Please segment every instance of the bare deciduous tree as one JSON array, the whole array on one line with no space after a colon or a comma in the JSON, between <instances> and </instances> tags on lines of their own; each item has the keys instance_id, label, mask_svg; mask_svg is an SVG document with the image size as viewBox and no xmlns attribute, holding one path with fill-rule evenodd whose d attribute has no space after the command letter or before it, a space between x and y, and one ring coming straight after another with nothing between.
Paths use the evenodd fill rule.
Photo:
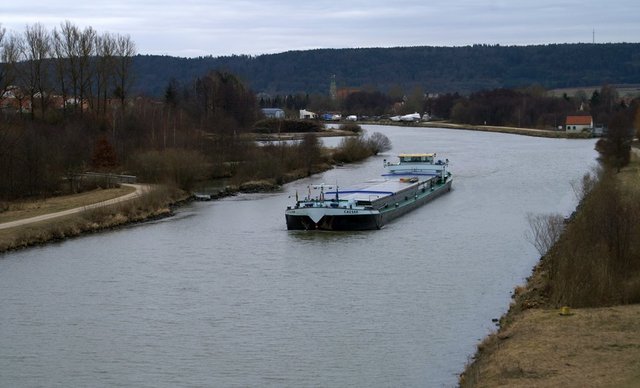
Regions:
<instances>
[{"instance_id":1,"label":"bare deciduous tree","mask_svg":"<svg viewBox=\"0 0 640 388\"><path fill-rule=\"evenodd\" d=\"M125 102L133 79L131 69L133 58L136 52L135 44L131 39L129 35L119 35L117 38L115 52L115 56L117 60L116 73L117 80L116 95L121 101L121 107L124 112L125 106Z\"/></svg>"},{"instance_id":2,"label":"bare deciduous tree","mask_svg":"<svg viewBox=\"0 0 640 388\"><path fill-rule=\"evenodd\" d=\"M72 102L71 106L76 113L79 107L78 101L80 85L78 49L80 34L79 28L68 21L66 21L61 25L60 32L61 47L59 59L67 64L66 68L67 74L70 84L72 96ZM67 111L68 100L67 96L64 96L64 107ZM61 77L65 77L64 73Z\"/></svg>"},{"instance_id":3,"label":"bare deciduous tree","mask_svg":"<svg viewBox=\"0 0 640 388\"><path fill-rule=\"evenodd\" d=\"M300 154L300 158L303 162L307 175L311 175L313 172L313 166L318 163L321 159L321 144L317 137L314 133L308 133L304 135L304 136L299 148Z\"/></svg>"},{"instance_id":4,"label":"bare deciduous tree","mask_svg":"<svg viewBox=\"0 0 640 388\"><path fill-rule=\"evenodd\" d=\"M92 63L92 58L95 54L95 42L97 33L91 26L87 27L80 33L77 46L78 69L79 95L80 112L83 113L84 108L84 104L87 98L90 102L92 98L92 81L94 73Z\"/></svg>"},{"instance_id":5,"label":"bare deciduous tree","mask_svg":"<svg viewBox=\"0 0 640 388\"><path fill-rule=\"evenodd\" d=\"M6 66L4 62L4 37L6 33L6 29L0 24L0 97L3 96L7 89L7 85Z\"/></svg>"},{"instance_id":6,"label":"bare deciduous tree","mask_svg":"<svg viewBox=\"0 0 640 388\"><path fill-rule=\"evenodd\" d=\"M65 28L63 23L60 30L54 28L52 35L52 54L54 61L55 74L58 92L61 94L62 100L63 115L66 115L67 111L66 103L69 95L69 89L72 71L70 59L67 55L66 36L64 32Z\"/></svg>"},{"instance_id":7,"label":"bare deciduous tree","mask_svg":"<svg viewBox=\"0 0 640 388\"><path fill-rule=\"evenodd\" d=\"M115 71L116 63L115 54L117 42L117 38L109 33L105 33L97 37L96 42L96 114L104 119L107 114L107 104L109 95L109 91L113 86L115 79Z\"/></svg>"},{"instance_id":8,"label":"bare deciduous tree","mask_svg":"<svg viewBox=\"0 0 640 388\"><path fill-rule=\"evenodd\" d=\"M374 132L368 139L367 141L374 155L376 155L381 152L385 152L391 150L391 142L388 137L383 134L378 132Z\"/></svg>"},{"instance_id":9,"label":"bare deciduous tree","mask_svg":"<svg viewBox=\"0 0 640 388\"><path fill-rule=\"evenodd\" d=\"M15 99L17 106L17 112L23 113L23 104L27 97L22 88L17 86L24 81L23 72L24 68L19 63L24 60L24 41L22 35L12 35L2 44L2 55L1 60L3 68L3 74L4 78L1 86L3 86L3 96L5 92L10 92L11 97Z\"/></svg>"},{"instance_id":10,"label":"bare deciduous tree","mask_svg":"<svg viewBox=\"0 0 640 388\"><path fill-rule=\"evenodd\" d=\"M576 198L579 203L583 201L586 196L593 190L597 183L602 173L602 169L598 167L594 167L591 172L585 173L580 181L573 181L570 183Z\"/></svg>"},{"instance_id":11,"label":"bare deciduous tree","mask_svg":"<svg viewBox=\"0 0 640 388\"><path fill-rule=\"evenodd\" d=\"M529 213L527 215L527 219L530 226L530 231L525 236L528 241L532 244L541 255L545 255L549 250L558 240L564 229L564 218L558 214L535 214Z\"/></svg>"},{"instance_id":12,"label":"bare deciduous tree","mask_svg":"<svg viewBox=\"0 0 640 388\"><path fill-rule=\"evenodd\" d=\"M26 56L28 69L27 74L27 85L31 102L31 117L35 118L35 104L38 98L41 112L41 117L44 117L50 90L49 77L49 73L45 62L50 58L51 50L51 37L49 33L42 24L37 23L31 26L27 26L25 32Z\"/></svg>"}]
</instances>

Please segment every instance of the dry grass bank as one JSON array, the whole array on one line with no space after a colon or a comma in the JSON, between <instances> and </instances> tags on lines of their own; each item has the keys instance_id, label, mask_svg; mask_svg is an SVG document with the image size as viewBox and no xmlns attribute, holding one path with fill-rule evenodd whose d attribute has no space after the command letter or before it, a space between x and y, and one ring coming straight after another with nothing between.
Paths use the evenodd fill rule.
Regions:
<instances>
[{"instance_id":1,"label":"dry grass bank","mask_svg":"<svg viewBox=\"0 0 640 388\"><path fill-rule=\"evenodd\" d=\"M132 200L108 206L84 211L76 214L0 230L0 252L4 252L64 239L84 234L112 228L114 227L169 215L171 214L171 204L186 199L186 195L181 191L164 187L157 187L142 196ZM105 199L105 193L97 192L91 192L79 199L75 198L60 198L59 201L65 203L66 209L71 208L71 203L86 205L99 202ZM31 206L26 206L24 212L30 212ZM111 192L108 196L114 198L115 192ZM53 208L59 208L55 207L49 208L50 212L54 212ZM44 211L39 208L40 215Z\"/></svg>"},{"instance_id":2,"label":"dry grass bank","mask_svg":"<svg viewBox=\"0 0 640 388\"><path fill-rule=\"evenodd\" d=\"M558 309L530 309L516 316L508 328L487 338L479 347L484 354L475 367L468 370L460 386L488 387L640 387L640 305L597 308L573 309L570 315L561 315Z\"/></svg>"},{"instance_id":3,"label":"dry grass bank","mask_svg":"<svg viewBox=\"0 0 640 388\"><path fill-rule=\"evenodd\" d=\"M27 200L5 203L0 210L0 223L2 223L29 218L85 206L123 196L136 190L129 186L122 186L118 188L93 190L91 191L77 194L46 198L46 199Z\"/></svg>"},{"instance_id":4,"label":"dry grass bank","mask_svg":"<svg viewBox=\"0 0 640 388\"><path fill-rule=\"evenodd\" d=\"M632 162L619 173L602 180L582 203L562 237L539 263L525 285L514 290L514 299L507 314L501 318L499 331L487 337L478 347L477 353L460 378L461 387L554 387L559 386L582 387L640 387L640 307L638 303L640 286L637 210L640 197L640 159L633 157ZM560 315L560 306L583 306L571 309L571 316ZM618 238L623 244L610 244ZM610 204L621 204L613 211Z\"/></svg>"}]
</instances>

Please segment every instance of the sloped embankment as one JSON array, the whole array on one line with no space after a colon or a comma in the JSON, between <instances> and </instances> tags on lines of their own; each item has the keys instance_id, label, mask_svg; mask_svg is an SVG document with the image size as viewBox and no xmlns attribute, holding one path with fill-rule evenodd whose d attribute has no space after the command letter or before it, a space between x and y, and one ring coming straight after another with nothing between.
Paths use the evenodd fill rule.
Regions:
<instances>
[{"instance_id":1,"label":"sloped embankment","mask_svg":"<svg viewBox=\"0 0 640 388\"><path fill-rule=\"evenodd\" d=\"M635 157L631 164L618 173L609 172L602 174L598 183L588 190L578 209L559 240L539 262L525 286L516 288L510 310L500 319L500 329L479 344L476 355L460 377L460 387L544 387L571 386L640 387L640 268L640 225L637 221L640 210L640 161Z\"/></svg>"}]
</instances>

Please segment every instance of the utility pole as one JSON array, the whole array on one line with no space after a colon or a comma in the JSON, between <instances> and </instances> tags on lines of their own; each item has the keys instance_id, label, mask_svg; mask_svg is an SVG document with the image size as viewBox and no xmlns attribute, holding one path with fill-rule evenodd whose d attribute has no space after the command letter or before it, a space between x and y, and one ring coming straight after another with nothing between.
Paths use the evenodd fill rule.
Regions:
<instances>
[{"instance_id":1,"label":"utility pole","mask_svg":"<svg viewBox=\"0 0 640 388\"><path fill-rule=\"evenodd\" d=\"M331 77L330 88L330 97L332 101L335 101L337 98L337 91L336 80L336 76L334 73Z\"/></svg>"}]
</instances>

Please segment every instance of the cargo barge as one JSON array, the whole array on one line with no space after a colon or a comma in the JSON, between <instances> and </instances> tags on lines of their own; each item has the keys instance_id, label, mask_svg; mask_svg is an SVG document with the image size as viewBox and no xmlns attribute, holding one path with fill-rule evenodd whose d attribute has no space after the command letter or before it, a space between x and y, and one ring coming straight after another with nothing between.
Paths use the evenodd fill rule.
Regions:
<instances>
[{"instance_id":1,"label":"cargo barge","mask_svg":"<svg viewBox=\"0 0 640 388\"><path fill-rule=\"evenodd\" d=\"M426 203L451 190L453 178L448 169L449 160L436 160L436 153L424 153L420 154L399 154L397 162L384 161L384 170L383 179L358 189L341 190L335 185L309 185L307 195L301 200L296 192L296 203L292 206L288 206L285 212L286 223L289 230L373 230L381 228L390 221Z\"/></svg>"}]
</instances>

